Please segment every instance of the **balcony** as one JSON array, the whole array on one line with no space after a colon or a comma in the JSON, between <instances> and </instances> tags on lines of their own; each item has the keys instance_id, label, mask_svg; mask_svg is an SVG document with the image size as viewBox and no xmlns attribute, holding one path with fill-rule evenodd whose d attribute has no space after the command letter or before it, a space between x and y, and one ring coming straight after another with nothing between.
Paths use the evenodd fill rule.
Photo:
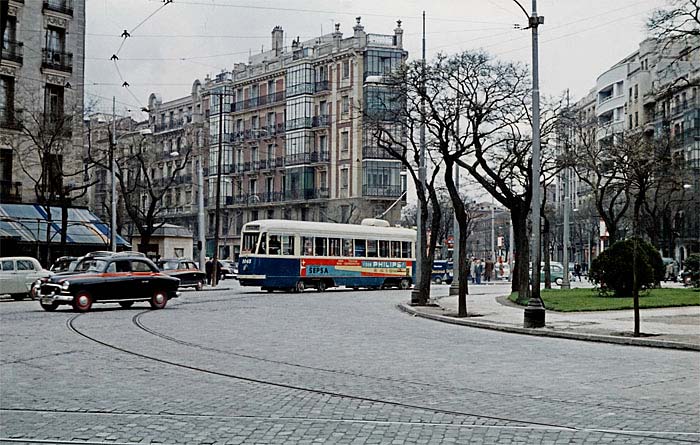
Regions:
<instances>
[{"instance_id":1,"label":"balcony","mask_svg":"<svg viewBox=\"0 0 700 445\"><path fill-rule=\"evenodd\" d=\"M363 190L362 192L363 196L369 197L398 198L404 192L401 186L377 186L363 185Z\"/></svg>"},{"instance_id":2,"label":"balcony","mask_svg":"<svg viewBox=\"0 0 700 445\"><path fill-rule=\"evenodd\" d=\"M315 82L315 87L314 89L315 93L327 92L331 90L330 86L330 82L327 80L323 80L321 81Z\"/></svg>"},{"instance_id":3,"label":"balcony","mask_svg":"<svg viewBox=\"0 0 700 445\"><path fill-rule=\"evenodd\" d=\"M10 40L5 40L5 46L2 51L2 60L5 60L15 62L21 65L23 62L23 43Z\"/></svg>"},{"instance_id":4,"label":"balcony","mask_svg":"<svg viewBox=\"0 0 700 445\"><path fill-rule=\"evenodd\" d=\"M302 118L291 119L287 120L286 125L286 130L289 131L306 128L311 128L312 124L312 117L300 117Z\"/></svg>"},{"instance_id":5,"label":"balcony","mask_svg":"<svg viewBox=\"0 0 700 445\"><path fill-rule=\"evenodd\" d=\"M58 51L50 49L42 49L42 68L52 69L57 71L72 72L72 53Z\"/></svg>"},{"instance_id":6,"label":"balcony","mask_svg":"<svg viewBox=\"0 0 700 445\"><path fill-rule=\"evenodd\" d=\"M231 103L230 112L239 112L255 108L269 106L284 102L285 98L285 91L272 93L264 96L259 96L254 98L250 98Z\"/></svg>"},{"instance_id":7,"label":"balcony","mask_svg":"<svg viewBox=\"0 0 700 445\"><path fill-rule=\"evenodd\" d=\"M0 128L10 129L17 130L21 128L15 114L15 110L11 108L0 107Z\"/></svg>"},{"instance_id":8,"label":"balcony","mask_svg":"<svg viewBox=\"0 0 700 445\"><path fill-rule=\"evenodd\" d=\"M315 116L312 119L312 128L326 128L330 126L331 118L332 117L328 114L325 115Z\"/></svg>"},{"instance_id":9,"label":"balcony","mask_svg":"<svg viewBox=\"0 0 700 445\"><path fill-rule=\"evenodd\" d=\"M362 150L363 159L387 159L396 160L396 158L389 152L383 148L377 147L373 147L365 146Z\"/></svg>"},{"instance_id":10,"label":"balcony","mask_svg":"<svg viewBox=\"0 0 700 445\"><path fill-rule=\"evenodd\" d=\"M167 122L163 122L159 124L155 124L154 133L166 132L167 131L179 129L183 128L185 121L181 118L177 119L173 119Z\"/></svg>"},{"instance_id":11,"label":"balcony","mask_svg":"<svg viewBox=\"0 0 700 445\"><path fill-rule=\"evenodd\" d=\"M22 183L3 180L0 180L0 202L5 203L21 203L22 199L22 192L21 194Z\"/></svg>"},{"instance_id":12,"label":"balcony","mask_svg":"<svg viewBox=\"0 0 700 445\"><path fill-rule=\"evenodd\" d=\"M285 193L285 199L290 200L300 200L323 199L328 199L330 195L328 187L323 188L309 188L297 190L287 190Z\"/></svg>"},{"instance_id":13,"label":"balcony","mask_svg":"<svg viewBox=\"0 0 700 445\"><path fill-rule=\"evenodd\" d=\"M314 163L327 162L330 160L330 155L328 151L323 151L319 152L316 151L308 153L302 153L287 155L286 158L286 165L288 166L308 164Z\"/></svg>"},{"instance_id":14,"label":"balcony","mask_svg":"<svg viewBox=\"0 0 700 445\"><path fill-rule=\"evenodd\" d=\"M73 4L72 0L43 0L43 7L42 11L52 11L57 12L71 16L73 16Z\"/></svg>"}]
</instances>

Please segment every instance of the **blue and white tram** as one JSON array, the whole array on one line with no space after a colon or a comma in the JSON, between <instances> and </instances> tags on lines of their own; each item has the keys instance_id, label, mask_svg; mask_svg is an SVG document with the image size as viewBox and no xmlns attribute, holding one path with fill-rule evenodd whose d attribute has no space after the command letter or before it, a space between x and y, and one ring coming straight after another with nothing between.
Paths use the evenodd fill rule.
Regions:
<instances>
[{"instance_id":1,"label":"blue and white tram","mask_svg":"<svg viewBox=\"0 0 700 445\"><path fill-rule=\"evenodd\" d=\"M416 231L409 229L389 227L384 220L364 220L361 225L279 220L258 220L243 225L239 260L238 277L241 286L258 286L265 290L287 290L302 291L307 288L315 288L322 291L329 287L342 286L353 288L363 287L368 288L395 287L407 290L415 280L415 247Z\"/></svg>"}]
</instances>

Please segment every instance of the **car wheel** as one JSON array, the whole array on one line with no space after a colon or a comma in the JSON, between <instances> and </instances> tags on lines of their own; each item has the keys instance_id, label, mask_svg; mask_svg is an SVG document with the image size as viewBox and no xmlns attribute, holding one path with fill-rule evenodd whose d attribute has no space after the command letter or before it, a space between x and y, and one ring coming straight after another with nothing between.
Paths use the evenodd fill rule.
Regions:
<instances>
[{"instance_id":1,"label":"car wheel","mask_svg":"<svg viewBox=\"0 0 700 445\"><path fill-rule=\"evenodd\" d=\"M434 283L437 284L442 284L442 279L440 277L436 277L434 280Z\"/></svg>"},{"instance_id":2,"label":"car wheel","mask_svg":"<svg viewBox=\"0 0 700 445\"><path fill-rule=\"evenodd\" d=\"M44 303L40 303L40 306L46 311L51 312L56 310L58 306L58 303L47 303L49 304Z\"/></svg>"},{"instance_id":3,"label":"car wheel","mask_svg":"<svg viewBox=\"0 0 700 445\"><path fill-rule=\"evenodd\" d=\"M316 288L319 292L323 292L326 290L327 286L325 282L326 281L320 280L322 281L319 281L316 287Z\"/></svg>"},{"instance_id":4,"label":"car wheel","mask_svg":"<svg viewBox=\"0 0 700 445\"><path fill-rule=\"evenodd\" d=\"M402 278L399 283L399 287L401 290L405 290L409 289L411 285L411 281L407 278Z\"/></svg>"},{"instance_id":5,"label":"car wheel","mask_svg":"<svg viewBox=\"0 0 700 445\"><path fill-rule=\"evenodd\" d=\"M195 286L195 288L198 292L199 291L203 290L204 285L204 281L202 280L198 280Z\"/></svg>"},{"instance_id":6,"label":"car wheel","mask_svg":"<svg viewBox=\"0 0 700 445\"><path fill-rule=\"evenodd\" d=\"M17 294L11 294L11 298L16 301L20 301L24 299L26 294L19 293Z\"/></svg>"},{"instance_id":7,"label":"car wheel","mask_svg":"<svg viewBox=\"0 0 700 445\"><path fill-rule=\"evenodd\" d=\"M90 293L86 291L79 291L75 296L73 300L73 309L78 312L86 312L90 310L93 303L93 299Z\"/></svg>"},{"instance_id":8,"label":"car wheel","mask_svg":"<svg viewBox=\"0 0 700 445\"><path fill-rule=\"evenodd\" d=\"M557 278L555 281L556 285L557 285L561 286L563 282L563 279L561 278Z\"/></svg>"},{"instance_id":9,"label":"car wheel","mask_svg":"<svg viewBox=\"0 0 700 445\"><path fill-rule=\"evenodd\" d=\"M129 308L133 305L133 301L123 301L125 302L120 302L119 305L123 308Z\"/></svg>"},{"instance_id":10,"label":"car wheel","mask_svg":"<svg viewBox=\"0 0 700 445\"><path fill-rule=\"evenodd\" d=\"M303 280L299 280L296 284L295 289L295 291L300 293L305 291L305 284Z\"/></svg>"},{"instance_id":11,"label":"car wheel","mask_svg":"<svg viewBox=\"0 0 700 445\"><path fill-rule=\"evenodd\" d=\"M162 309L166 306L167 302L167 296L165 292L160 290L156 290L151 298L149 302L152 309Z\"/></svg>"}]
</instances>

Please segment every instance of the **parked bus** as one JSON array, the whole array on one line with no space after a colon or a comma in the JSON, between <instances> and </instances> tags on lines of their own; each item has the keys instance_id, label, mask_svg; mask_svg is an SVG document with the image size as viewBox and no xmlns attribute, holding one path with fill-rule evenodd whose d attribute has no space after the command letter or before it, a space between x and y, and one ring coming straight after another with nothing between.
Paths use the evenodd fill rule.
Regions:
<instances>
[{"instance_id":1,"label":"parked bus","mask_svg":"<svg viewBox=\"0 0 700 445\"><path fill-rule=\"evenodd\" d=\"M284 290L300 292L307 288L314 288L321 291L331 287L368 288L396 287L407 290L415 280L415 244L416 234L414 230L389 227L385 220L363 220L361 225L279 220L262 220L249 222L243 226L239 262L239 283L244 286L257 286L267 291Z\"/></svg>"}]
</instances>

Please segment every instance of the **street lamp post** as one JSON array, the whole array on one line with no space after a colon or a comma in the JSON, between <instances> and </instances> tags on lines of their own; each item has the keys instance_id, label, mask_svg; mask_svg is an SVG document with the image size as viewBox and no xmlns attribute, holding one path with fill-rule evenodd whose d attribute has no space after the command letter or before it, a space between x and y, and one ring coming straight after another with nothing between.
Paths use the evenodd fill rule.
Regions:
<instances>
[{"instance_id":1,"label":"street lamp post","mask_svg":"<svg viewBox=\"0 0 700 445\"><path fill-rule=\"evenodd\" d=\"M529 27L532 31L532 139L532 200L531 204L532 218L532 237L534 248L534 253L531 282L532 286L529 300L524 312L524 327L529 328L545 327L545 310L540 297L540 272L541 244L540 239L541 231L540 227L541 223L540 172L540 122L538 44L538 26L544 23L544 17L537 14L537 0L532 0L532 13L528 15L527 11L518 1L514 1L528 17Z\"/></svg>"}]
</instances>

